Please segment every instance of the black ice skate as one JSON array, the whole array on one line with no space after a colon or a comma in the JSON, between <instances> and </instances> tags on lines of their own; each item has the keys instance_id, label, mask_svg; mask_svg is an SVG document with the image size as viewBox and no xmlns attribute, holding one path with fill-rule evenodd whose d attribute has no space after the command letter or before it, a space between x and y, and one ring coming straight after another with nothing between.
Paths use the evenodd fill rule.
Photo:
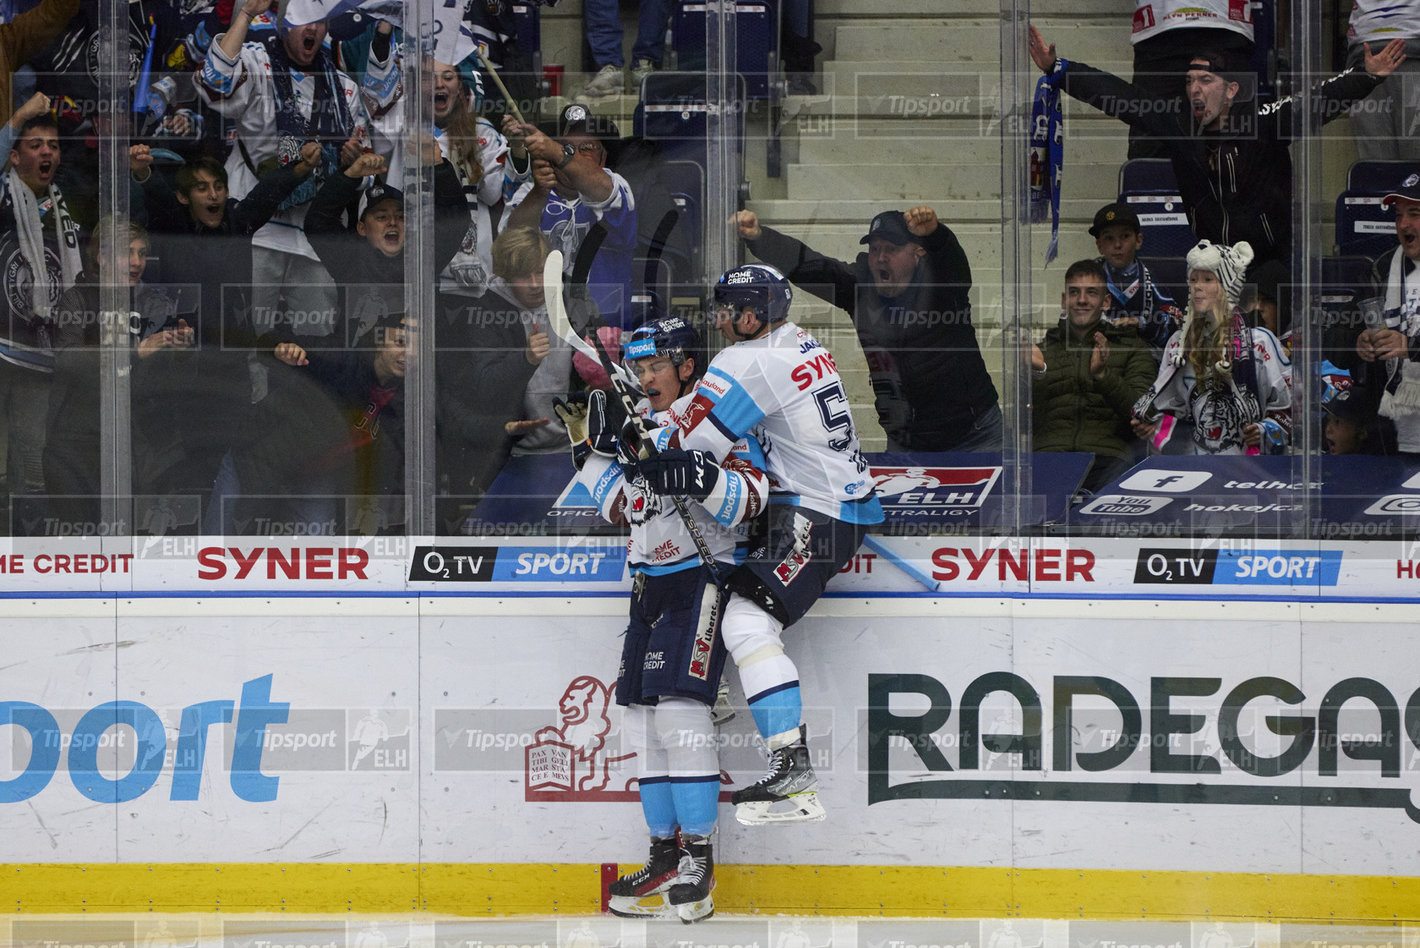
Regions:
<instances>
[{"instance_id":1,"label":"black ice skate","mask_svg":"<svg viewBox=\"0 0 1420 948\"><path fill-rule=\"evenodd\" d=\"M826 814L817 797L817 779L811 765L806 740L806 727L800 725L798 738L792 743L769 751L769 766L767 774L755 784L734 792L730 799L736 807L736 818L743 825L761 825L777 822L814 822L823 820Z\"/></svg>"},{"instance_id":2,"label":"black ice skate","mask_svg":"<svg viewBox=\"0 0 1420 948\"><path fill-rule=\"evenodd\" d=\"M683 922L688 924L712 916L714 912L712 892L715 886L713 856L710 836L683 836L677 879L668 892L669 902Z\"/></svg>"},{"instance_id":3,"label":"black ice skate","mask_svg":"<svg viewBox=\"0 0 1420 948\"><path fill-rule=\"evenodd\" d=\"M677 869L680 853L676 838L672 837L652 837L647 862L640 870L621 876L610 885L609 912L621 917L674 918L678 915L665 896L677 880Z\"/></svg>"}]
</instances>

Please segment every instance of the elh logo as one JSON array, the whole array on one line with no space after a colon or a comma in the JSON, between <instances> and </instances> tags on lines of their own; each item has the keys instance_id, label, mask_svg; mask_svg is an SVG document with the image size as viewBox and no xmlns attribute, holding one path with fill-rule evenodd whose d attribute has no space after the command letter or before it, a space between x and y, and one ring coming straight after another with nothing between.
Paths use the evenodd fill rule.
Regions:
<instances>
[{"instance_id":1,"label":"elh logo","mask_svg":"<svg viewBox=\"0 0 1420 948\"><path fill-rule=\"evenodd\" d=\"M1202 471L1185 471L1162 469L1153 469L1134 473L1120 482L1119 488L1131 491L1146 491L1168 493L1187 493L1196 490L1211 478L1211 473Z\"/></svg>"},{"instance_id":2,"label":"elh logo","mask_svg":"<svg viewBox=\"0 0 1420 948\"><path fill-rule=\"evenodd\" d=\"M404 771L410 768L411 760L410 745L411 727L410 712L406 710L381 710L371 709L367 711L347 711L347 757L349 770L380 771Z\"/></svg>"},{"instance_id":3,"label":"elh logo","mask_svg":"<svg viewBox=\"0 0 1420 948\"><path fill-rule=\"evenodd\" d=\"M877 494L884 500L920 507L980 507L1001 474L1001 467L883 467L873 466L871 470Z\"/></svg>"},{"instance_id":4,"label":"elh logo","mask_svg":"<svg viewBox=\"0 0 1420 948\"><path fill-rule=\"evenodd\" d=\"M569 683L558 703L557 724L538 730L533 743L525 749L525 799L530 802L565 801L635 801L639 798L633 787L635 776L626 762L636 757L634 753L616 754L609 741L613 727L608 713L612 695L612 687L589 675L580 675Z\"/></svg>"}]
</instances>

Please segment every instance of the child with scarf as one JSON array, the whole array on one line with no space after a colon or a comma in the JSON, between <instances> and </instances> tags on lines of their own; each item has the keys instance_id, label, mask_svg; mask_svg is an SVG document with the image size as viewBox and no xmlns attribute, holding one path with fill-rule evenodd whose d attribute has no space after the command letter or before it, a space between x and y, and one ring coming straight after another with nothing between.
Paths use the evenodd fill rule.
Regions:
<instances>
[{"instance_id":1,"label":"child with scarf","mask_svg":"<svg viewBox=\"0 0 1420 948\"><path fill-rule=\"evenodd\" d=\"M1141 224L1137 215L1126 203L1117 202L1106 205L1098 211L1088 232L1095 239L1100 261L1104 266L1111 303L1106 316L1108 322L1119 327L1133 327L1139 335L1157 354L1179 326L1182 314L1170 296L1159 288L1148 268L1137 256L1144 242Z\"/></svg>"},{"instance_id":2,"label":"child with scarf","mask_svg":"<svg viewBox=\"0 0 1420 948\"><path fill-rule=\"evenodd\" d=\"M1291 380L1290 362L1277 336L1263 328L1249 328L1238 304L1243 287L1243 275L1254 254L1245 241L1230 247L1203 240L1188 253L1189 307L1184 327L1169 338L1156 381L1135 406L1132 427L1158 453L1229 454L1283 453L1290 437Z\"/></svg>"}]
</instances>

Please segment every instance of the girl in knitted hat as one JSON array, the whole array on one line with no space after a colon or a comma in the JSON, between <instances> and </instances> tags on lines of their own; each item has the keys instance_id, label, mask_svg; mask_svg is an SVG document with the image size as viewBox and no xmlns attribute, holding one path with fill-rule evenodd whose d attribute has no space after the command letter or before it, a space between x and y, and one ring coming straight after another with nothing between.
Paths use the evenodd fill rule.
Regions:
<instances>
[{"instance_id":1,"label":"girl in knitted hat","mask_svg":"<svg viewBox=\"0 0 1420 948\"><path fill-rule=\"evenodd\" d=\"M1249 328L1238 305L1244 283L1244 272L1254 253L1245 241L1230 247L1203 240L1188 253L1189 308L1184 326L1169 338L1156 381L1135 406L1132 427L1158 453L1229 454L1283 453L1290 436L1291 365L1277 336L1264 328Z\"/></svg>"}]
</instances>

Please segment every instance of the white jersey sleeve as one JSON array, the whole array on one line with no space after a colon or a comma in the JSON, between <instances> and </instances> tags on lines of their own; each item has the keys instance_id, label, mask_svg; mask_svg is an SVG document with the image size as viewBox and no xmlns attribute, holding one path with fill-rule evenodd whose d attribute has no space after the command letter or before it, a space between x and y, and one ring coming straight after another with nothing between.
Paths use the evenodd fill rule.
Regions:
<instances>
[{"instance_id":1,"label":"white jersey sleeve","mask_svg":"<svg viewBox=\"0 0 1420 948\"><path fill-rule=\"evenodd\" d=\"M832 356L810 333L787 321L764 336L727 347L714 357L679 425L676 440L682 448L706 450L721 459L736 440L752 433L763 449L773 501L804 506L840 520L855 523L877 523L883 519L866 459L862 455L847 396Z\"/></svg>"},{"instance_id":2,"label":"white jersey sleeve","mask_svg":"<svg viewBox=\"0 0 1420 948\"><path fill-rule=\"evenodd\" d=\"M630 562L633 570L653 574L673 572L698 566L700 561L696 546L673 504L646 489L639 481L628 480L619 462L596 454L589 455L577 479L590 492L604 520L631 526ZM744 534L735 527L756 517L768 499L768 479L762 468L762 454L756 441L741 439L721 462L721 476L714 491L702 502L689 502L689 509L713 557L720 562L738 562L743 556ZM658 427L655 433L663 448L694 393L679 398L669 411L650 415L645 401L640 412Z\"/></svg>"}]
</instances>

